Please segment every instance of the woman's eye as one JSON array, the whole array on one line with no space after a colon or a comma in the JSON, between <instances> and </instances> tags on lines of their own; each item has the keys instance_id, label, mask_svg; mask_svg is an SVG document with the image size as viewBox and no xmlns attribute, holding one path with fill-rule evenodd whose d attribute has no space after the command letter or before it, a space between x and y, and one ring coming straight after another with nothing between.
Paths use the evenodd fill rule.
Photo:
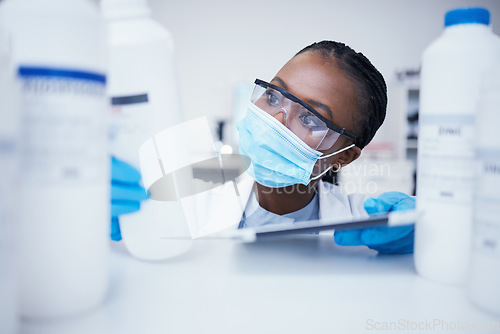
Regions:
<instances>
[{"instance_id":1,"label":"woman's eye","mask_svg":"<svg viewBox=\"0 0 500 334\"><path fill-rule=\"evenodd\" d=\"M317 118L313 115L309 113L302 113L299 117L299 119L303 125L307 127L311 127L318 126L317 122Z\"/></svg>"},{"instance_id":2,"label":"woman's eye","mask_svg":"<svg viewBox=\"0 0 500 334\"><path fill-rule=\"evenodd\" d=\"M280 99L276 92L269 90L268 89L265 93L266 97L266 101L271 105L274 106L279 106L280 102Z\"/></svg>"}]
</instances>

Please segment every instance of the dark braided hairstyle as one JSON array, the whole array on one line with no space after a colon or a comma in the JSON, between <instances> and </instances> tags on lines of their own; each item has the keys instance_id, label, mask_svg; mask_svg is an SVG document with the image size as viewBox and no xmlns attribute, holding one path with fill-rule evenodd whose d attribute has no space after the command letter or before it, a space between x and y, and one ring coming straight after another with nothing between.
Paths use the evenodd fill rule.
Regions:
<instances>
[{"instance_id":1,"label":"dark braided hairstyle","mask_svg":"<svg viewBox=\"0 0 500 334\"><path fill-rule=\"evenodd\" d=\"M356 99L358 103L358 121L353 130L357 137L356 142L356 146L362 149L370 142L385 119L387 103L387 89L385 81L382 75L362 53L358 53L348 46L340 42L328 41L321 41L310 45L299 51L296 55L306 52L312 51L317 52L327 60L335 60L340 69L344 71L346 75L353 79L356 90Z\"/></svg>"}]
</instances>

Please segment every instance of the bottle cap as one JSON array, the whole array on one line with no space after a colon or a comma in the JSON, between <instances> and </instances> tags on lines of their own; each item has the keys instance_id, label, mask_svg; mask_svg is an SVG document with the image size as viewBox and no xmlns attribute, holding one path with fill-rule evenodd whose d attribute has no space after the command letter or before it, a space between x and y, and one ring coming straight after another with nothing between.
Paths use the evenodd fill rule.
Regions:
<instances>
[{"instance_id":1,"label":"bottle cap","mask_svg":"<svg viewBox=\"0 0 500 334\"><path fill-rule=\"evenodd\" d=\"M150 16L152 11L148 5L147 0L102 0L100 5L102 14L104 18L109 20L129 18L133 17L137 17Z\"/></svg>"},{"instance_id":2,"label":"bottle cap","mask_svg":"<svg viewBox=\"0 0 500 334\"><path fill-rule=\"evenodd\" d=\"M445 16L445 27L461 24L468 24L473 23L478 24L489 25L490 21L490 13L487 9L479 7L470 7L466 8L460 8L448 11Z\"/></svg>"}]
</instances>

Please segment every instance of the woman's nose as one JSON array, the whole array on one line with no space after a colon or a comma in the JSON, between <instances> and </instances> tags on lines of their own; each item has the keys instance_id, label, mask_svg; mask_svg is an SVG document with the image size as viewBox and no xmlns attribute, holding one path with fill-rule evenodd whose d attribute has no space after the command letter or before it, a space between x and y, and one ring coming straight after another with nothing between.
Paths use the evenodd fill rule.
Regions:
<instances>
[{"instance_id":1,"label":"woman's nose","mask_svg":"<svg viewBox=\"0 0 500 334\"><path fill-rule=\"evenodd\" d=\"M274 115L274 118L278 120L278 121L284 125L285 125L285 119L286 117L285 110L281 109L279 112Z\"/></svg>"}]
</instances>

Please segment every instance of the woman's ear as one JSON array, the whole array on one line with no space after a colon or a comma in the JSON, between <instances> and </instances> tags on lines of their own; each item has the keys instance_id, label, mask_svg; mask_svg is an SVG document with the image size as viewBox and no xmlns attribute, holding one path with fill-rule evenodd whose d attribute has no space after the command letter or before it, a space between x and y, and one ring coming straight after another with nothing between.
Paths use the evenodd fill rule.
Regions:
<instances>
[{"instance_id":1,"label":"woman's ear","mask_svg":"<svg viewBox=\"0 0 500 334\"><path fill-rule=\"evenodd\" d=\"M361 154L361 150L358 146L353 146L353 147L343 152L341 152L341 154L337 161L343 166L345 166L349 164L358 158Z\"/></svg>"}]
</instances>

